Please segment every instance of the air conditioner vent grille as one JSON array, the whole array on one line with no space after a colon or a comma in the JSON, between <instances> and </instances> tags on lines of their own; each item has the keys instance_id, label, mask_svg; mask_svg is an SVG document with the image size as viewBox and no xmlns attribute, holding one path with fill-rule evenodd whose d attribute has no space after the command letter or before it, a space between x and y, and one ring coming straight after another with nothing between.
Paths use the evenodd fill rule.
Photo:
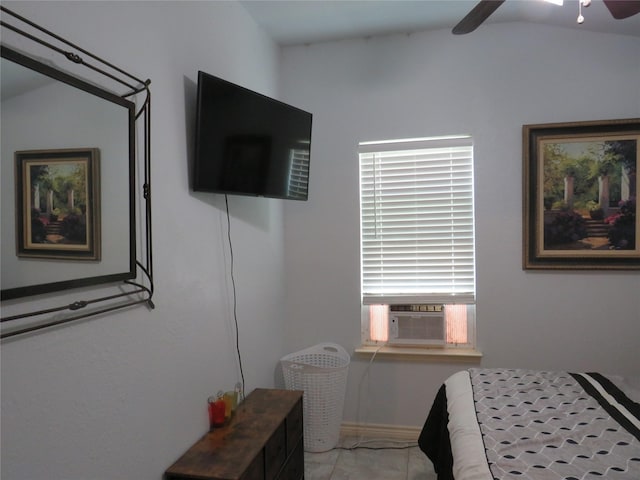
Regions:
<instances>
[{"instance_id":1,"label":"air conditioner vent grille","mask_svg":"<svg viewBox=\"0 0 640 480\"><path fill-rule=\"evenodd\" d=\"M446 331L444 309L436 310L403 310L401 311L390 309L388 340L389 344L411 345L421 345L444 346L446 342Z\"/></svg>"},{"instance_id":2,"label":"air conditioner vent grille","mask_svg":"<svg viewBox=\"0 0 640 480\"><path fill-rule=\"evenodd\" d=\"M444 312L444 305L440 304L403 304L401 305L390 305L388 309L392 312Z\"/></svg>"}]
</instances>

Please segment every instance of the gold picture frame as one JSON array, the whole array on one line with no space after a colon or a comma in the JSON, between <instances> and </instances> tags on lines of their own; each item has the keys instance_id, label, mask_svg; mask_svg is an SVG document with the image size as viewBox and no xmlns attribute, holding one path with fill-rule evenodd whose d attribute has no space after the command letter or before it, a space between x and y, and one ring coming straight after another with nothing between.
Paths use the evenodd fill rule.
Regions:
<instances>
[{"instance_id":1,"label":"gold picture frame","mask_svg":"<svg viewBox=\"0 0 640 480\"><path fill-rule=\"evenodd\" d=\"M640 220L636 214L637 196L640 186L640 179L637 174L640 163L640 118L628 119L528 125L523 125L523 269L584 269L621 270L640 269Z\"/></svg>"},{"instance_id":2,"label":"gold picture frame","mask_svg":"<svg viewBox=\"0 0 640 480\"><path fill-rule=\"evenodd\" d=\"M17 257L99 261L101 257L100 224L99 151L97 148L15 151L16 171L16 243Z\"/></svg>"}]
</instances>

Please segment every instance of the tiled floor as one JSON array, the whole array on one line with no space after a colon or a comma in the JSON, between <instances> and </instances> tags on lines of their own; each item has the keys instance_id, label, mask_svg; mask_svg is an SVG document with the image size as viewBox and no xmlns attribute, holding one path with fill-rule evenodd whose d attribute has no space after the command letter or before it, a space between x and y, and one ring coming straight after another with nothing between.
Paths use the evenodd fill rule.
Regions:
<instances>
[{"instance_id":1,"label":"tiled floor","mask_svg":"<svg viewBox=\"0 0 640 480\"><path fill-rule=\"evenodd\" d=\"M327 452L317 453L305 452L305 480L435 480L436 476L431 463L415 443L378 440L374 442L360 439L360 446L370 448L340 449L334 449ZM358 443L358 438L346 438L341 440L339 446L350 447ZM379 447L394 447L387 449L372 449ZM413 445L407 448L398 448Z\"/></svg>"}]
</instances>

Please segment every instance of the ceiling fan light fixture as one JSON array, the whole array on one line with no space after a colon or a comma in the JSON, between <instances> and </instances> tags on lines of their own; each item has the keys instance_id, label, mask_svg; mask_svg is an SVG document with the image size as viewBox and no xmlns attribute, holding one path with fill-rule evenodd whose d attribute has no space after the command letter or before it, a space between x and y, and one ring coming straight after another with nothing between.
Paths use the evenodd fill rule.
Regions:
<instances>
[{"instance_id":1,"label":"ceiling fan light fixture","mask_svg":"<svg viewBox=\"0 0 640 480\"><path fill-rule=\"evenodd\" d=\"M452 29L452 33L456 35L468 34L480 26L505 0L480 0L473 9ZM615 19L625 19L635 15L640 14L640 0L601 0ZM584 23L585 18L582 14L582 7L587 7L592 4L592 0L578 0L577 2L579 7L577 21L578 25ZM561 6L563 5L563 0L537 0Z\"/></svg>"},{"instance_id":2,"label":"ceiling fan light fixture","mask_svg":"<svg viewBox=\"0 0 640 480\"><path fill-rule=\"evenodd\" d=\"M579 14L576 20L578 24L580 24L584 23L585 19L583 15L582 14L582 7L587 7L591 5L591 0L579 0L578 2L579 10Z\"/></svg>"}]
</instances>

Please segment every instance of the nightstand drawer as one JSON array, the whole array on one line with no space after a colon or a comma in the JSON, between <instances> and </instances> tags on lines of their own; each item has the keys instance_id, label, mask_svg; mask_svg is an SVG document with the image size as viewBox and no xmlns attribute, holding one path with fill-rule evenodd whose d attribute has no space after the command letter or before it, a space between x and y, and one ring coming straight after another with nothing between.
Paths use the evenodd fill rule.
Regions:
<instances>
[{"instance_id":1,"label":"nightstand drawer","mask_svg":"<svg viewBox=\"0 0 640 480\"><path fill-rule=\"evenodd\" d=\"M287 457L286 448L286 443L285 422L282 422L267 442L264 449L265 457L265 480L274 480L282 467Z\"/></svg>"},{"instance_id":2,"label":"nightstand drawer","mask_svg":"<svg viewBox=\"0 0 640 480\"><path fill-rule=\"evenodd\" d=\"M299 441L303 436L303 407L302 400L300 400L286 418L286 435L287 455L290 455L293 450L297 445Z\"/></svg>"},{"instance_id":3,"label":"nightstand drawer","mask_svg":"<svg viewBox=\"0 0 640 480\"><path fill-rule=\"evenodd\" d=\"M264 451L260 451L258 455L254 458L250 465L247 469L243 474L240 480L254 480L263 478L264 468Z\"/></svg>"},{"instance_id":4,"label":"nightstand drawer","mask_svg":"<svg viewBox=\"0 0 640 480\"><path fill-rule=\"evenodd\" d=\"M304 473L304 457L303 440L301 437L298 442L294 447L293 451L290 456L287 463L278 478L278 480L302 480Z\"/></svg>"}]
</instances>

